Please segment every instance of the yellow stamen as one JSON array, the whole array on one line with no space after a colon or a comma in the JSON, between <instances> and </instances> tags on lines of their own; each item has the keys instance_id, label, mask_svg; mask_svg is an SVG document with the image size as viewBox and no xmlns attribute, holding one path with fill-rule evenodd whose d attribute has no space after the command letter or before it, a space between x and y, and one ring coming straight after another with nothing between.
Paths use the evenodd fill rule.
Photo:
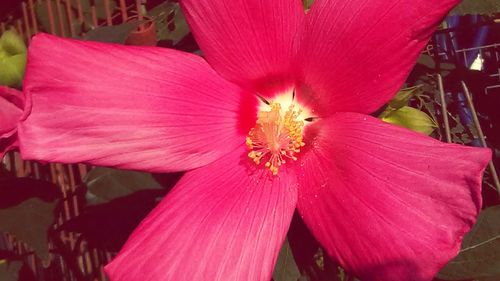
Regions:
<instances>
[{"instance_id":1,"label":"yellow stamen","mask_svg":"<svg viewBox=\"0 0 500 281\"><path fill-rule=\"evenodd\" d=\"M270 111L259 111L258 118L255 127L251 129L246 139L246 144L250 151L248 155L258 166L265 157L265 166L273 175L277 175L280 167L286 163L286 158L297 160L296 153L300 152L299 148L304 146L303 135L304 122L299 117L302 113L300 109L295 110L295 105L290 105L286 111L282 115L280 103L269 103Z\"/></svg>"}]
</instances>

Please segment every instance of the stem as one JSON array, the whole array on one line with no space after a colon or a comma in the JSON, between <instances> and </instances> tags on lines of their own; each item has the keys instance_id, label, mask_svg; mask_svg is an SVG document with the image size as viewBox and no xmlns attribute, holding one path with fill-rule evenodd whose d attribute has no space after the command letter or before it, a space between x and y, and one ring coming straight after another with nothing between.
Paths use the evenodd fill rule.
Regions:
<instances>
[{"instance_id":1,"label":"stem","mask_svg":"<svg viewBox=\"0 0 500 281\"><path fill-rule=\"evenodd\" d=\"M482 146L486 148L487 146L485 139L485 137L481 128L477 114L477 113L473 104L471 95L464 81L461 81L464 93L466 97L468 104L469 108L471 111L473 119L474 124L476 128ZM491 174L497 191L500 197L500 183L493 161L490 161L488 165Z\"/></svg>"},{"instance_id":2,"label":"stem","mask_svg":"<svg viewBox=\"0 0 500 281\"><path fill-rule=\"evenodd\" d=\"M444 126L446 139L447 143L451 143L452 142L451 137L451 135L449 123L447 112L447 105L446 103L444 89L442 77L440 74L437 74L438 83L439 93L441 104L441 108L443 119Z\"/></svg>"}]
</instances>

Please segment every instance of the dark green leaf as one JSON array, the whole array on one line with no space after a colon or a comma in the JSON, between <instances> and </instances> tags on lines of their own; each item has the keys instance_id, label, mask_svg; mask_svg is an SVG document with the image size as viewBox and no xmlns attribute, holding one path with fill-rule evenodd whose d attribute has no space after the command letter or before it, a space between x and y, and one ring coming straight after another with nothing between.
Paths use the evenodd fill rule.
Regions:
<instances>
[{"instance_id":1,"label":"dark green leaf","mask_svg":"<svg viewBox=\"0 0 500 281\"><path fill-rule=\"evenodd\" d=\"M500 206L495 206L484 210L480 214L477 223L473 228L464 238L461 249L458 256L448 263L437 276L441 279L449 280L480 279L488 279L500 276Z\"/></svg>"},{"instance_id":2,"label":"dark green leaf","mask_svg":"<svg viewBox=\"0 0 500 281\"><path fill-rule=\"evenodd\" d=\"M302 275L299 281L337 281L342 280L340 274L339 269L325 253L300 217L296 211L293 217L288 234L288 241L294 257L294 261Z\"/></svg>"},{"instance_id":3,"label":"dark green leaf","mask_svg":"<svg viewBox=\"0 0 500 281\"><path fill-rule=\"evenodd\" d=\"M95 6L96 10L96 15L98 19L104 19L106 18L105 7L105 1L103 0L93 0L93 5ZM91 5L91 0L80 0L80 2L82 9L83 13L86 14L90 15ZM117 5L115 0L109 0L108 2L109 7L109 11L113 12L115 8L116 10ZM72 0L71 5L74 10L76 10L78 6L77 5L77 0Z\"/></svg>"},{"instance_id":4,"label":"dark green leaf","mask_svg":"<svg viewBox=\"0 0 500 281\"><path fill-rule=\"evenodd\" d=\"M31 198L13 207L0 210L0 231L10 233L20 240L27 243L35 252L37 256L46 261L49 260L48 239L48 233L49 229L55 222L54 212L57 202L46 202L37 198Z\"/></svg>"},{"instance_id":5,"label":"dark green leaf","mask_svg":"<svg viewBox=\"0 0 500 281\"><path fill-rule=\"evenodd\" d=\"M123 245L130 234L144 218L158 203L168 190L165 189L150 189L146 190L140 190L126 196L117 198L106 203L88 206L84 209L83 213L62 225L59 230L81 233L91 247L111 251L118 251Z\"/></svg>"},{"instance_id":6,"label":"dark green leaf","mask_svg":"<svg viewBox=\"0 0 500 281\"><path fill-rule=\"evenodd\" d=\"M417 65L415 66L416 68L421 67L421 71L425 71L429 73L434 73L437 71L436 67L437 67L436 63L433 57L427 54L422 54L417 61ZM447 76L452 70L456 69L456 66L452 63L446 62L442 62L439 64L439 68L443 77Z\"/></svg>"},{"instance_id":7,"label":"dark green leaf","mask_svg":"<svg viewBox=\"0 0 500 281\"><path fill-rule=\"evenodd\" d=\"M480 14L489 15L500 12L500 0L463 0L460 5L458 5L453 11L452 9L451 15L455 15Z\"/></svg>"},{"instance_id":8,"label":"dark green leaf","mask_svg":"<svg viewBox=\"0 0 500 281\"><path fill-rule=\"evenodd\" d=\"M402 107L407 106L410 99L412 97L421 90L421 86L416 86L408 88L402 89L401 89L395 97L389 102L389 106L393 108L394 109L398 109Z\"/></svg>"},{"instance_id":9,"label":"dark green leaf","mask_svg":"<svg viewBox=\"0 0 500 281\"><path fill-rule=\"evenodd\" d=\"M50 27L50 23L46 1L35 1L35 9L37 16L38 20L42 26L44 31L48 32L51 31ZM68 23L67 11L65 2L61 1L60 6L61 11L65 11L60 14L61 16L61 21L63 24L63 28L64 34L68 36L71 34ZM57 34L60 34L61 30L60 26L59 13L57 13L57 7L56 2L53 0L50 2L52 13L52 17L54 20L54 27ZM75 20L73 22L73 29L77 35L82 31L82 27L81 23ZM70 10L73 19L77 19L75 10Z\"/></svg>"},{"instance_id":10,"label":"dark green leaf","mask_svg":"<svg viewBox=\"0 0 500 281\"><path fill-rule=\"evenodd\" d=\"M92 204L97 204L111 201L113 199L129 195L139 190L152 189L162 189L161 184L149 173L121 170L101 167L97 167L90 171L83 180L88 189L87 197L87 201Z\"/></svg>"},{"instance_id":11,"label":"dark green leaf","mask_svg":"<svg viewBox=\"0 0 500 281\"><path fill-rule=\"evenodd\" d=\"M301 275L298 268L293 256L288 240L286 240L283 245L280 251L276 265L273 273L273 277L274 281L295 281L299 279Z\"/></svg>"},{"instance_id":12,"label":"dark green leaf","mask_svg":"<svg viewBox=\"0 0 500 281\"><path fill-rule=\"evenodd\" d=\"M157 36L158 40L171 40L175 44L182 40L185 36L189 34L190 30L188 25L178 3L174 3L166 1L152 9L148 12L148 16L152 18L155 22L157 29Z\"/></svg>"},{"instance_id":13,"label":"dark green leaf","mask_svg":"<svg viewBox=\"0 0 500 281\"><path fill-rule=\"evenodd\" d=\"M58 186L50 182L29 178L23 178L9 177L5 175L0 178L0 209L6 209L18 205L28 199L35 197L47 202L51 202L63 197Z\"/></svg>"},{"instance_id":14,"label":"dark green leaf","mask_svg":"<svg viewBox=\"0 0 500 281\"><path fill-rule=\"evenodd\" d=\"M23 264L21 261L14 261L0 260L0 280L3 281L18 281L19 277L19 271L21 268Z\"/></svg>"},{"instance_id":15,"label":"dark green leaf","mask_svg":"<svg viewBox=\"0 0 500 281\"><path fill-rule=\"evenodd\" d=\"M61 195L58 187L52 183L40 180L25 178L4 177L0 179L0 230L12 234L18 239L28 244L41 259L48 260L48 231L55 221L55 217L54 210Z\"/></svg>"},{"instance_id":16,"label":"dark green leaf","mask_svg":"<svg viewBox=\"0 0 500 281\"><path fill-rule=\"evenodd\" d=\"M86 35L83 39L87 40L110 43L115 43L124 44L126 40L130 33L136 29L142 23L139 21L133 21L118 25L110 26L99 27L90 31Z\"/></svg>"}]
</instances>

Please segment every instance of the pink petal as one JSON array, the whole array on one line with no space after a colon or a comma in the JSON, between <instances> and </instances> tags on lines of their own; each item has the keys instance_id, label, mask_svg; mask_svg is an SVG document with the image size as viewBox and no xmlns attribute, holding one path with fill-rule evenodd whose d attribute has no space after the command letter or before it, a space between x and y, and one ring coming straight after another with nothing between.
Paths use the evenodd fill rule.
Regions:
<instances>
[{"instance_id":1,"label":"pink petal","mask_svg":"<svg viewBox=\"0 0 500 281\"><path fill-rule=\"evenodd\" d=\"M297 196L295 177L287 175L285 171L275 178L265 169L255 170L252 162L248 159L244 148L239 148L209 165L187 173L167 196L137 228L118 255L105 269L112 281L121 281L204 280L258 280L269 281L279 251L288 229L295 207Z\"/></svg>"},{"instance_id":2,"label":"pink petal","mask_svg":"<svg viewBox=\"0 0 500 281\"><path fill-rule=\"evenodd\" d=\"M87 162L91 164L160 172L192 169L211 162L244 142L244 135L248 132L247 128L241 128L240 112L244 106L248 111L245 95L240 88L220 78L203 59L197 56L165 48L135 47L63 39L47 35L37 35L30 45L24 92L28 95L28 107L31 111L29 116L20 126L21 149L24 158L56 162Z\"/></svg>"},{"instance_id":3,"label":"pink petal","mask_svg":"<svg viewBox=\"0 0 500 281\"><path fill-rule=\"evenodd\" d=\"M291 68L291 60L294 54L292 43L298 28L304 17L304 11L300 0L234 0L230 1L222 0L180 0L187 20L197 41L208 61L221 75L232 81L249 86L262 83L279 83L284 79L291 79L288 74Z\"/></svg>"},{"instance_id":4,"label":"pink petal","mask_svg":"<svg viewBox=\"0 0 500 281\"><path fill-rule=\"evenodd\" d=\"M18 147L17 126L20 119L23 113L25 100L22 92L12 88L0 86L0 162L6 152Z\"/></svg>"},{"instance_id":5,"label":"pink petal","mask_svg":"<svg viewBox=\"0 0 500 281\"><path fill-rule=\"evenodd\" d=\"M300 160L302 164L297 166L300 171L298 208L306 223L316 237L333 257L344 267L355 274L362 280L398 281L405 280L419 281L430 280L443 265L457 254L463 237L475 222L481 203L481 177L484 169L491 157L490 150L442 143L418 133L390 125L372 117L355 113L339 113L319 122L308 133L308 139L313 139L313 148Z\"/></svg>"},{"instance_id":6,"label":"pink petal","mask_svg":"<svg viewBox=\"0 0 500 281\"><path fill-rule=\"evenodd\" d=\"M12 136L17 130L17 124L23 113L24 105L24 98L21 92L12 88L0 86L0 139L6 138Z\"/></svg>"},{"instance_id":7,"label":"pink petal","mask_svg":"<svg viewBox=\"0 0 500 281\"><path fill-rule=\"evenodd\" d=\"M390 0L358 0L344 1L316 0L306 18L305 25L302 35L297 68L302 72L303 86L302 93L298 98L306 96L305 102L316 108L319 114L325 115L335 111L370 113L376 110L392 98L402 85L422 49L428 41L434 29L447 13L460 0L416 0L412 1ZM312 95L316 100L306 98ZM321 101L314 105L317 99Z\"/></svg>"}]
</instances>

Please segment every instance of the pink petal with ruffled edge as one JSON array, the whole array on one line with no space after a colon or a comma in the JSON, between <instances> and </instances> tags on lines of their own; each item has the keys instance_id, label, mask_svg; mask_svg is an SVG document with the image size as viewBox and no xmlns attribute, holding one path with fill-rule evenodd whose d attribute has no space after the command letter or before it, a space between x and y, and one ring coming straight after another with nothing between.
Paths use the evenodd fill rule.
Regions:
<instances>
[{"instance_id":1,"label":"pink petal with ruffled edge","mask_svg":"<svg viewBox=\"0 0 500 281\"><path fill-rule=\"evenodd\" d=\"M255 169L254 165L246 156L246 148L240 148L209 165L186 173L177 185L140 225L131 236L116 258L104 268L112 281L126 281L201 280L205 281L214 280L259 280L266 281L270 280L277 256L288 229L296 204L297 194L295 176L289 176L285 171L275 178L265 169Z\"/></svg>"},{"instance_id":2,"label":"pink petal with ruffled edge","mask_svg":"<svg viewBox=\"0 0 500 281\"><path fill-rule=\"evenodd\" d=\"M303 163L297 166L299 177L298 209L305 222L330 255L336 259L342 266L364 280L397 281L404 280L429 281L443 265L457 254L464 234L471 228L481 207L481 181L482 173L491 156L490 150L443 143L411 131L390 125L372 117L354 113L339 113L317 123L306 133L313 147L298 160Z\"/></svg>"},{"instance_id":3,"label":"pink petal with ruffled edge","mask_svg":"<svg viewBox=\"0 0 500 281\"><path fill-rule=\"evenodd\" d=\"M230 1L222 0L180 0L182 7L192 31L201 49L209 62L223 77L246 86L252 86L273 83L281 84L285 80L290 79L291 63L294 52L292 43L304 16L301 0L234 0Z\"/></svg>"},{"instance_id":4,"label":"pink petal with ruffled edge","mask_svg":"<svg viewBox=\"0 0 500 281\"><path fill-rule=\"evenodd\" d=\"M297 97L317 110L317 113L324 116L336 111L370 113L376 110L393 97L403 83L438 23L459 0L416 0L412 1L390 0L357 0L345 1L315 0L313 5L305 20L305 25L300 43L301 49L297 57L297 70L302 72L303 87Z\"/></svg>"},{"instance_id":5,"label":"pink petal with ruffled edge","mask_svg":"<svg viewBox=\"0 0 500 281\"><path fill-rule=\"evenodd\" d=\"M23 113L24 105L24 98L23 93L15 89L3 86L0 86L0 161L6 152L18 147L17 126L20 119Z\"/></svg>"},{"instance_id":6,"label":"pink petal with ruffled edge","mask_svg":"<svg viewBox=\"0 0 500 281\"><path fill-rule=\"evenodd\" d=\"M24 98L22 92L15 89L3 86L0 86L0 140L12 136L17 130L17 126L18 122L22 115L24 106Z\"/></svg>"},{"instance_id":7,"label":"pink petal with ruffled edge","mask_svg":"<svg viewBox=\"0 0 500 281\"><path fill-rule=\"evenodd\" d=\"M197 56L165 48L135 47L63 39L47 35L37 35L31 42L24 85L28 101L27 118L20 126L21 151L24 158L55 162L85 162L98 165L159 172L186 170L206 165L243 143L248 129L240 127L244 122L240 115L241 110L252 111L252 103L245 100L246 96L240 88L220 78L203 59Z\"/></svg>"}]
</instances>

